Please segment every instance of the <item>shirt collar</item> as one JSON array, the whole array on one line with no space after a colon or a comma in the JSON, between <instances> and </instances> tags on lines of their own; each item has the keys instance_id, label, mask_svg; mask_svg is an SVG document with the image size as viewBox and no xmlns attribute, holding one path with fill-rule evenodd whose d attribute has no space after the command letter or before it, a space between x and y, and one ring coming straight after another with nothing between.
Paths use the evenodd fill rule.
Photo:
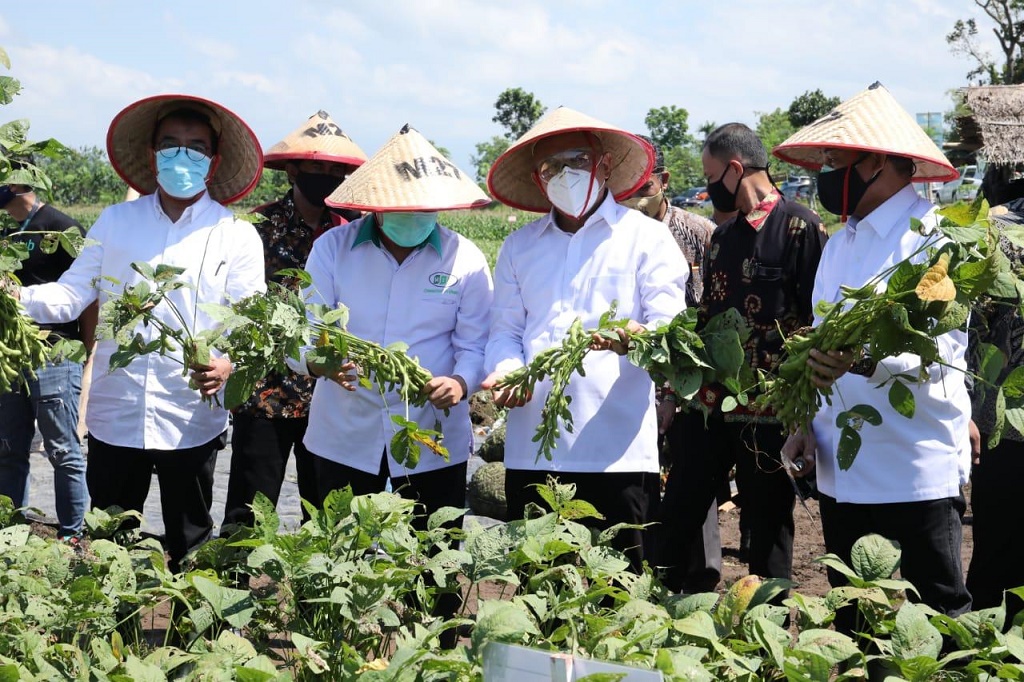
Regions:
<instances>
[{"instance_id":1,"label":"shirt collar","mask_svg":"<svg viewBox=\"0 0 1024 682\"><path fill-rule=\"evenodd\" d=\"M201 197L196 201L185 209L177 222L171 222L174 224L184 224L192 222L195 218L202 214L214 202L209 196L209 191L204 191ZM164 211L159 199L159 190L158 190L147 196L151 199L154 210L158 217L162 216L170 219Z\"/></svg>"},{"instance_id":2,"label":"shirt collar","mask_svg":"<svg viewBox=\"0 0 1024 682\"><path fill-rule=\"evenodd\" d=\"M375 214L371 213L354 222L358 224L358 231L352 246L353 249L366 242L370 242L379 248L381 248L380 234L375 222L374 215ZM415 248L419 249L426 245L431 246L440 258L442 255L442 246L439 228L436 222L434 228L425 241Z\"/></svg>"},{"instance_id":3,"label":"shirt collar","mask_svg":"<svg viewBox=\"0 0 1024 682\"><path fill-rule=\"evenodd\" d=\"M914 205L921 199L910 183L897 192L866 216L859 219L851 216L847 222L847 227L855 233L862 226L870 227L881 237L888 236L897 225L901 225L906 228L906 217Z\"/></svg>"},{"instance_id":4,"label":"shirt collar","mask_svg":"<svg viewBox=\"0 0 1024 682\"><path fill-rule=\"evenodd\" d=\"M779 192L773 188L751 211L747 213L744 217L749 226L756 232L760 230L771 213L780 202L781 196Z\"/></svg>"}]
</instances>

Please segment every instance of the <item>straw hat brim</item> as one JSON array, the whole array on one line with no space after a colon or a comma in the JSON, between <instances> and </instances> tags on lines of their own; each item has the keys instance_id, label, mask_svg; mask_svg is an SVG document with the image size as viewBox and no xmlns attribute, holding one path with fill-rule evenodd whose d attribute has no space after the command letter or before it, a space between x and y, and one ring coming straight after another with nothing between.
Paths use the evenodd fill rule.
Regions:
<instances>
[{"instance_id":1,"label":"straw hat brim","mask_svg":"<svg viewBox=\"0 0 1024 682\"><path fill-rule=\"evenodd\" d=\"M355 167L361 166L366 160L365 158L312 151L298 152L265 153L263 167L274 170L285 170L286 162L308 160L340 164Z\"/></svg>"},{"instance_id":2,"label":"straw hat brim","mask_svg":"<svg viewBox=\"0 0 1024 682\"><path fill-rule=\"evenodd\" d=\"M916 170L911 180L918 182L944 182L958 177L957 171L926 133L881 84L876 83L837 106L834 110L798 131L773 149L773 155L784 161L816 171L822 167L825 149L847 149L907 157L915 162Z\"/></svg>"},{"instance_id":3,"label":"straw hat brim","mask_svg":"<svg viewBox=\"0 0 1024 682\"><path fill-rule=\"evenodd\" d=\"M606 185L617 200L630 196L647 180L653 168L655 156L653 148L638 136L615 126L608 124L566 107L560 107L544 117L505 151L493 164L487 178L488 189L493 196L506 205L531 212L548 212L552 205L534 180L533 148L539 140L566 133L579 132L593 133L600 139L605 152L611 154L611 173Z\"/></svg>"},{"instance_id":4,"label":"straw hat brim","mask_svg":"<svg viewBox=\"0 0 1024 682\"><path fill-rule=\"evenodd\" d=\"M440 211L483 207L490 204L491 200L470 177L444 156L418 131L406 125L375 154L352 173L325 201L329 206L376 212Z\"/></svg>"},{"instance_id":5,"label":"straw hat brim","mask_svg":"<svg viewBox=\"0 0 1024 682\"><path fill-rule=\"evenodd\" d=\"M150 97L131 104L115 116L108 129L107 140L108 157L114 169L127 184L141 194L152 194L157 188L152 137L161 117L178 108L192 108L213 113L217 120L213 122L215 128L219 127L217 160L213 175L207 182L207 191L210 197L222 204L229 204L242 198L254 188L261 176L263 161L262 151L254 133L241 118L223 106L209 100L187 95L169 94Z\"/></svg>"}]
</instances>

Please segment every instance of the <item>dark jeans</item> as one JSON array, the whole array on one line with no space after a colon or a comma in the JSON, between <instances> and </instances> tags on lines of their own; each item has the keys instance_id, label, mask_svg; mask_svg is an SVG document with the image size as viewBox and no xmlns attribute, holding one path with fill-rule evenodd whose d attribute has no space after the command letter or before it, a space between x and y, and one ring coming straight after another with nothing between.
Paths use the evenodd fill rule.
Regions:
<instances>
[{"instance_id":1,"label":"dark jeans","mask_svg":"<svg viewBox=\"0 0 1024 682\"><path fill-rule=\"evenodd\" d=\"M726 422L719 413L711 415L705 428L703 415L694 412L677 415L678 424L674 424L671 437L682 458L673 464L666 487L661 516L663 525L658 562L666 568L666 585L675 590L711 590L720 577L721 547L717 541L717 556L705 561L703 571L695 571L694 557L716 549L713 543L705 539L705 526L709 511L731 468L735 465L737 482L743 496L743 518L751 533L749 572L764 577L790 579L792 570L795 496L792 485L780 462L780 451L785 439L778 425L747 422ZM709 543L700 549L694 547L701 542Z\"/></svg>"},{"instance_id":2,"label":"dark jeans","mask_svg":"<svg viewBox=\"0 0 1024 682\"><path fill-rule=\"evenodd\" d=\"M987 446L988 435L983 434L980 464L975 465L972 472L973 552L967 576L967 587L973 597L973 608L978 609L1000 606L1005 590L1024 586L1024 543L1013 540L1024 526L1024 506L1021 499L1021 485L1024 480L1024 442L1004 440L995 448L990 450ZM1012 622L1013 617L1024 605L1019 597L1007 595L1007 623Z\"/></svg>"},{"instance_id":3,"label":"dark jeans","mask_svg":"<svg viewBox=\"0 0 1024 682\"><path fill-rule=\"evenodd\" d=\"M533 484L545 484L549 475L556 477L562 484L576 484L576 498L591 503L606 519L584 519L580 522L598 530L603 530L618 523L646 524L655 519L660 492L660 478L658 473L633 472L597 473L535 471L531 470L507 470L505 488L509 520L523 519L526 505L531 502L547 509ZM618 533L612 544L627 556L634 571L640 572L645 558L645 531L627 529Z\"/></svg>"},{"instance_id":4,"label":"dark jeans","mask_svg":"<svg viewBox=\"0 0 1024 682\"><path fill-rule=\"evenodd\" d=\"M414 519L414 527L425 529L428 515L445 506L465 508L467 464L463 463L427 472L391 479L393 490L404 498L416 500L425 507L426 513ZM318 504L322 505L323 501L331 491L350 485L355 496L383 492L389 476L386 455L382 456L378 473L368 473L324 458L313 453L314 468L319 492Z\"/></svg>"},{"instance_id":5,"label":"dark jeans","mask_svg":"<svg viewBox=\"0 0 1024 682\"><path fill-rule=\"evenodd\" d=\"M192 448L177 450L136 449L107 444L90 435L88 439L87 479L93 507L103 509L115 505L127 510L142 512L149 492L152 474L156 470L161 490L161 508L165 529L165 540L171 571L180 572L180 562L190 552L208 540L212 534L213 522L210 514L216 455L226 444L226 432L207 443Z\"/></svg>"},{"instance_id":6,"label":"dark jeans","mask_svg":"<svg viewBox=\"0 0 1024 682\"><path fill-rule=\"evenodd\" d=\"M962 516L966 506L963 496L916 502L873 504L840 503L823 494L818 498L826 550L837 555L849 565L852 546L862 536L875 533L899 543L902 553L900 568L901 577L913 584L920 594L920 601L942 613L955 617L971 609L972 599L965 585L961 566ZM836 628L849 634L856 628L854 608L846 607L836 617ZM828 568L829 583L834 587L847 584L846 577Z\"/></svg>"},{"instance_id":7,"label":"dark jeans","mask_svg":"<svg viewBox=\"0 0 1024 682\"><path fill-rule=\"evenodd\" d=\"M37 428L41 436L45 454L53 467L55 504L61 537L75 535L81 531L88 500L86 481L86 466L77 431L83 367L81 363L65 360L48 364L36 369L36 378L28 379L26 387L0 395L0 494L10 497L16 507L28 506L31 443Z\"/></svg>"},{"instance_id":8,"label":"dark jeans","mask_svg":"<svg viewBox=\"0 0 1024 682\"><path fill-rule=\"evenodd\" d=\"M276 507L284 479L289 455L294 448L299 494L303 500L316 504L319 500L312 454L301 444L308 424L308 418L265 418L242 413L234 415L231 440L232 450L223 526L234 524L252 526L253 516L250 506L257 492L263 493ZM303 507L303 521L309 518Z\"/></svg>"}]
</instances>

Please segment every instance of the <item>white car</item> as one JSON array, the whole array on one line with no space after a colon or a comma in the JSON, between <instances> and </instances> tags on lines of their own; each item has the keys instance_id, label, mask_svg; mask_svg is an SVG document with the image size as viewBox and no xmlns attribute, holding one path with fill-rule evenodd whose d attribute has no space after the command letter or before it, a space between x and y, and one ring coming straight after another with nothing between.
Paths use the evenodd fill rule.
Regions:
<instances>
[{"instance_id":1,"label":"white car","mask_svg":"<svg viewBox=\"0 0 1024 682\"><path fill-rule=\"evenodd\" d=\"M981 179L978 173L977 166L971 165L960 168L960 177L944 184L938 189L937 197L939 203L953 203L959 201L973 202L976 198L981 185Z\"/></svg>"}]
</instances>

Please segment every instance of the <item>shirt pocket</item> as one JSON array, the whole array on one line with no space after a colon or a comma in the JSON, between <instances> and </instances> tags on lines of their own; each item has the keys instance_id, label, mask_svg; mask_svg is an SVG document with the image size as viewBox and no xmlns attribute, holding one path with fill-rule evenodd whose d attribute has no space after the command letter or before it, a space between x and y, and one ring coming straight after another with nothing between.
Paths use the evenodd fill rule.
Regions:
<instances>
[{"instance_id":1,"label":"shirt pocket","mask_svg":"<svg viewBox=\"0 0 1024 682\"><path fill-rule=\"evenodd\" d=\"M628 315L632 314L636 289L636 279L634 274L607 274L588 278L584 290L584 299L578 303L577 309L599 315L610 309L613 304L617 304L618 313L622 315Z\"/></svg>"}]
</instances>

